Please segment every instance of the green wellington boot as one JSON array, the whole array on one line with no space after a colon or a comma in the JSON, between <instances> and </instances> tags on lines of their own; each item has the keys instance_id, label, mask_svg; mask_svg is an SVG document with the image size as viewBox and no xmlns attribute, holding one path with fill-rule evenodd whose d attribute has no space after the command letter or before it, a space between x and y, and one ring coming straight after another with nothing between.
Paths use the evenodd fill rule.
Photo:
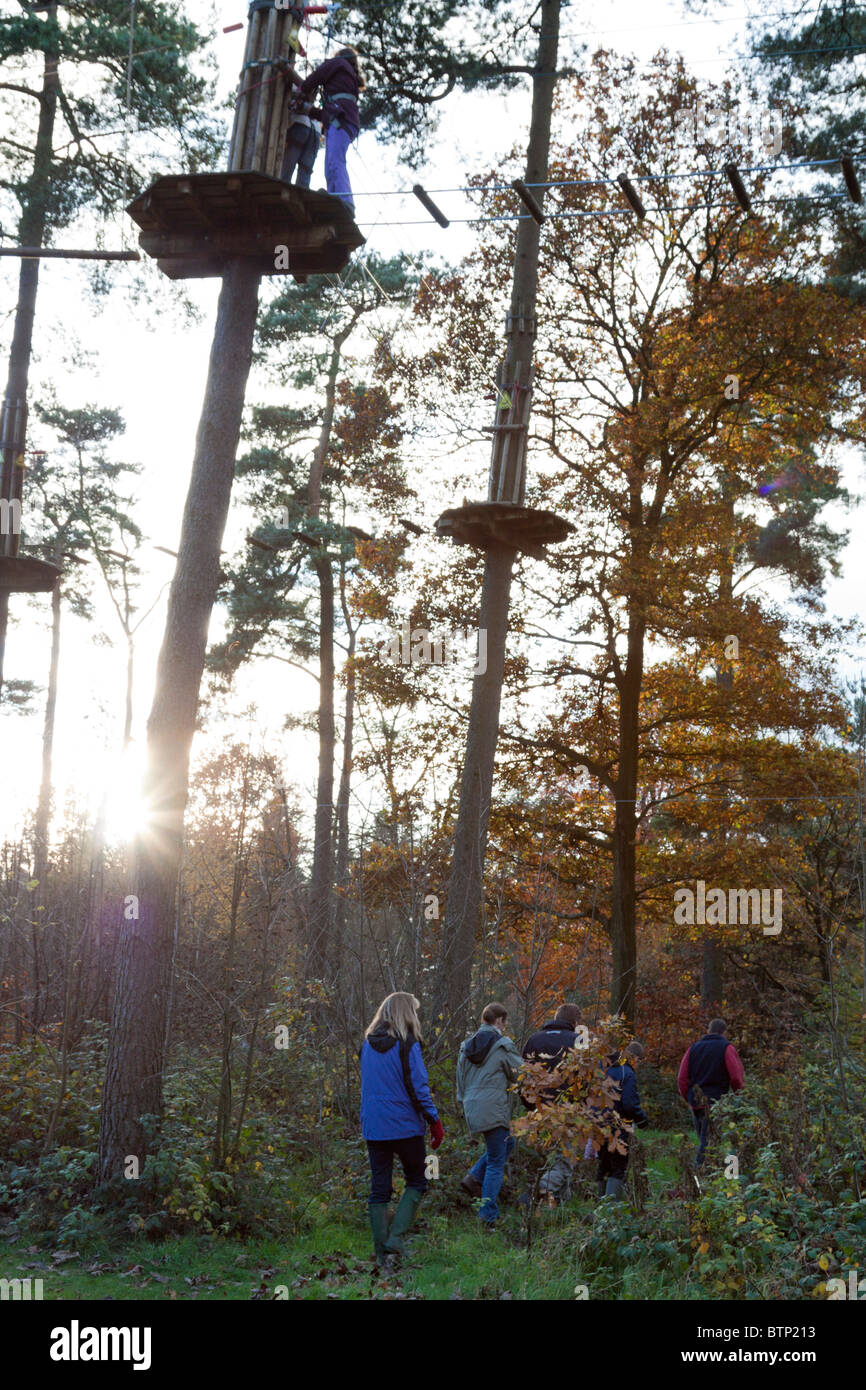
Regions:
<instances>
[{"instance_id":1,"label":"green wellington boot","mask_svg":"<svg viewBox=\"0 0 866 1390\"><path fill-rule=\"evenodd\" d=\"M624 1200L624 1181L611 1177L607 1181L605 1194L605 1198L616 1201L620 1201Z\"/></svg>"},{"instance_id":2,"label":"green wellington boot","mask_svg":"<svg viewBox=\"0 0 866 1390\"><path fill-rule=\"evenodd\" d=\"M407 1186L404 1191L396 1210L389 1234L385 1243L386 1252L390 1254L403 1255L405 1247L403 1238L412 1226L419 1205L423 1198L423 1193L416 1189Z\"/></svg>"},{"instance_id":3,"label":"green wellington boot","mask_svg":"<svg viewBox=\"0 0 866 1390\"><path fill-rule=\"evenodd\" d=\"M386 1246L388 1235L388 1217L389 1203L382 1204L370 1204L368 1208L370 1224L374 1240L376 1263L382 1265L386 1261L388 1253Z\"/></svg>"}]
</instances>

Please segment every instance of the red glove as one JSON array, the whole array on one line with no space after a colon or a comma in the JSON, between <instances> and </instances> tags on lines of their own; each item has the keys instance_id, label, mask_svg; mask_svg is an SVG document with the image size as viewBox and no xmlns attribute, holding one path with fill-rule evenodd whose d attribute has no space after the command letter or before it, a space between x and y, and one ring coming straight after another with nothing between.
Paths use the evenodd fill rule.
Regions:
<instances>
[{"instance_id":1,"label":"red glove","mask_svg":"<svg viewBox=\"0 0 866 1390\"><path fill-rule=\"evenodd\" d=\"M444 1138L444 1129L441 1120L439 1119L430 1123L431 1148L435 1151L440 1146Z\"/></svg>"}]
</instances>

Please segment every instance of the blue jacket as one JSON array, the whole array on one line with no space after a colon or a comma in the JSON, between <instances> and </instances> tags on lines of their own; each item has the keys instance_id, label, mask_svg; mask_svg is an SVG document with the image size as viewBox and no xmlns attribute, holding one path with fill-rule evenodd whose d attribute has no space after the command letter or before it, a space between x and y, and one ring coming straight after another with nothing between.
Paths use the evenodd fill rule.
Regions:
<instances>
[{"instance_id":1,"label":"blue jacket","mask_svg":"<svg viewBox=\"0 0 866 1390\"><path fill-rule=\"evenodd\" d=\"M394 1035L384 1029L365 1038L361 1051L361 1114L362 1132L364 1140L391 1140L423 1136L428 1125L439 1118L430 1090L427 1072L419 1042L411 1038L401 1047ZM417 1106L409 1093L404 1063Z\"/></svg>"},{"instance_id":2,"label":"blue jacket","mask_svg":"<svg viewBox=\"0 0 866 1390\"><path fill-rule=\"evenodd\" d=\"M649 1124L649 1120L642 1108L637 1088L635 1072L629 1064L609 1066L606 1070L606 1076L620 1086L620 1097L614 1104L615 1111L624 1118L635 1122L637 1128L646 1128Z\"/></svg>"}]
</instances>

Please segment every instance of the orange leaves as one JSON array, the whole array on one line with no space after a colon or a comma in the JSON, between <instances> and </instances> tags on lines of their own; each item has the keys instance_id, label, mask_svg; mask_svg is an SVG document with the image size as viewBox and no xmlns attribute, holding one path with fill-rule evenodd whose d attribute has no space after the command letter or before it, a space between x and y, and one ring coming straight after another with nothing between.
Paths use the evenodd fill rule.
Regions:
<instances>
[{"instance_id":1,"label":"orange leaves","mask_svg":"<svg viewBox=\"0 0 866 1390\"><path fill-rule=\"evenodd\" d=\"M619 1153L627 1152L626 1136L631 1129L631 1124L616 1114L613 1105L619 1094L619 1087L604 1075L612 1053L618 1051L628 1037L627 1027L621 1019L613 1017L601 1020L600 1033L590 1034L587 1047L572 1049L552 1072L542 1063L527 1063L521 1071L517 1087L523 1101L534 1106L529 1114L513 1122L513 1129L542 1151L559 1149L572 1160L582 1156L587 1141L591 1139L597 1151L603 1145Z\"/></svg>"}]
</instances>

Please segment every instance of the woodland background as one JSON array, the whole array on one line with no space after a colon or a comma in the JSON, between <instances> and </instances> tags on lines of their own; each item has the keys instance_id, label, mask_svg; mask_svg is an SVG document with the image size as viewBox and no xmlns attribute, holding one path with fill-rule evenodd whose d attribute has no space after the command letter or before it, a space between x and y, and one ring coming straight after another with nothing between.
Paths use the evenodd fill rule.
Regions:
<instances>
[{"instance_id":1,"label":"woodland background","mask_svg":"<svg viewBox=\"0 0 866 1390\"><path fill-rule=\"evenodd\" d=\"M823 4L752 25L743 41L753 60L714 86L666 50L645 66L611 50L566 52L557 92L550 176L563 212L621 209L620 191L581 180L713 170L699 184L659 183L650 230L630 216L551 221L544 232L530 473L532 501L574 521L569 541L517 569L482 917L466 1016L436 1015L447 964L441 929L472 667L384 663L381 644L405 623L434 635L475 625L482 558L429 539L444 487L476 495L513 253L513 224L478 222L471 256L456 264L368 247L342 277L265 281L234 504L247 535L224 556L220 617L210 647L175 924L164 1102L140 1181L100 1180L96 1145L120 930L130 911L130 848L112 832L108 806L137 796L123 769L133 735L138 627L163 597L142 582L139 501L148 467L125 456L123 403L92 396L67 399L62 378L32 406L40 449L28 466L30 552L66 562L53 598L14 605L0 707L5 748L21 721L42 721L41 789L29 817L0 847L0 1205L4 1274L45 1273L49 1296L266 1297L289 1285L292 1297L569 1298L581 1283L597 1298L818 1298L858 1260L866 1230L864 1131L866 690L858 674L862 630L826 608L826 582L858 558L845 553L843 471L861 460L866 343L863 212L845 197L838 167L779 182L771 172L749 176L760 215L746 218L730 197L717 142L684 136L675 116L684 106L784 112L783 164L862 154L866 10ZM125 125L128 4L68 2L58 23L10 4L0 16L2 237L12 245L100 230L129 192L168 167L219 168L226 126L213 101L210 36L169 3L141 2L133 110L154 143L133 168L98 134ZM566 1210L506 1213L507 1244L483 1249L456 1187L471 1154L453 1096L454 1039L489 999L504 1000L519 1044L567 997L591 1024L620 1009L647 1050L638 1081L654 1127L637 1146L629 1207L589 1220L588 1175ZM345 5L336 34L361 49L372 85L364 120L379 142L417 164L435 128L436 108L416 93L518 93L537 27L532 5L409 1L383 23L381 3ZM365 1228L366 1160L358 1126L360 1037L382 995L397 988L418 994L447 1138L421 1220L420 1255L397 1288L372 1281ZM62 643L71 619L128 651L126 686L105 693L120 713L115 775L94 811L88 796L59 805L53 772L56 712L77 672ZM720 1011L746 1064L747 1090L718 1108L714 1169L697 1192L674 1074L683 1050ZM249 671L296 674L318 690L308 714L287 682L285 731L316 751L314 798L233 694ZM713 887L783 889L783 930L674 924L674 889L701 879ZM513 210L502 185L522 172L522 135L464 181L481 218ZM15 623L44 633L45 686L15 678ZM29 89L57 53L62 94L47 145ZM531 1184L545 1155L520 1143L512 1194ZM763 161L735 130L723 155L750 169ZM740 1179L724 1178L726 1153L738 1154ZM108 298L121 292L115 271L97 288Z\"/></svg>"}]
</instances>

